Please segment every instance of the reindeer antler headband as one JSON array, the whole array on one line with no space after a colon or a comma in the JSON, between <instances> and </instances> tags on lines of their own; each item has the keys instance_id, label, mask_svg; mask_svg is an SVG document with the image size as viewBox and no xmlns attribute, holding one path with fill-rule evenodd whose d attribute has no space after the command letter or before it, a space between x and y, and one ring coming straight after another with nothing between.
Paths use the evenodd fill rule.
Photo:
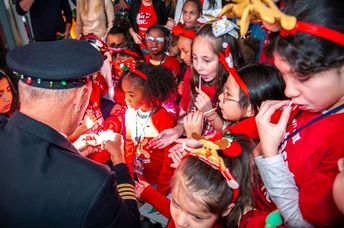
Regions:
<instances>
[{"instance_id":1,"label":"reindeer antler headband","mask_svg":"<svg viewBox=\"0 0 344 228\"><path fill-rule=\"evenodd\" d=\"M185 144L182 144L185 152L184 157L191 156L197 157L197 158L216 169L219 170L226 180L229 187L233 190L233 194L232 203L235 202L239 195L239 185L235 178L228 167L224 164L223 158L218 155L217 150L223 149L224 155L231 157L235 157L239 156L242 152L242 148L237 142L230 138L223 137L219 134L211 139L207 140L201 136L193 132L192 137L199 140L203 144L203 148L193 149L187 148Z\"/></svg>"}]
</instances>

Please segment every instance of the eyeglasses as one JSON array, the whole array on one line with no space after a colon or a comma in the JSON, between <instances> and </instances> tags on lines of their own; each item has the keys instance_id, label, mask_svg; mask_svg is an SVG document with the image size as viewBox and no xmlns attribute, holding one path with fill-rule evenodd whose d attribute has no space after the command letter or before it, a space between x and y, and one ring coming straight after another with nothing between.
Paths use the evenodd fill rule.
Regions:
<instances>
[{"instance_id":1,"label":"eyeglasses","mask_svg":"<svg viewBox=\"0 0 344 228\"><path fill-rule=\"evenodd\" d=\"M163 43L165 42L165 38L163 37L155 37L147 36L145 39L146 42L152 42Z\"/></svg>"},{"instance_id":2,"label":"eyeglasses","mask_svg":"<svg viewBox=\"0 0 344 228\"><path fill-rule=\"evenodd\" d=\"M223 90L223 102L228 101L232 102L236 102L238 103L241 101L233 99L232 99L228 97L227 93L227 89L225 87Z\"/></svg>"}]
</instances>

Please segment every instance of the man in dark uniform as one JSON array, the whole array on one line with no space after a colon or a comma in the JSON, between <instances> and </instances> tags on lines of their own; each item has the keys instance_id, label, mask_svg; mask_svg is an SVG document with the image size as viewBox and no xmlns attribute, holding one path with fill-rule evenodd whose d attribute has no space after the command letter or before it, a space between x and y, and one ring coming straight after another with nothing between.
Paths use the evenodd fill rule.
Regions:
<instances>
[{"instance_id":1,"label":"man in dark uniform","mask_svg":"<svg viewBox=\"0 0 344 228\"><path fill-rule=\"evenodd\" d=\"M114 165L111 170L106 166L94 162L83 157L79 153L65 137L76 129L83 116L90 97L92 75L98 71L102 64L102 55L86 41L66 40L60 41L37 42L12 50L7 56L7 65L20 76L19 89L21 104L20 110L8 119L0 118L0 227L139 227L139 214L128 167L124 162L122 138L117 136L113 141L109 141L104 145L111 154L111 158Z\"/></svg>"}]
</instances>

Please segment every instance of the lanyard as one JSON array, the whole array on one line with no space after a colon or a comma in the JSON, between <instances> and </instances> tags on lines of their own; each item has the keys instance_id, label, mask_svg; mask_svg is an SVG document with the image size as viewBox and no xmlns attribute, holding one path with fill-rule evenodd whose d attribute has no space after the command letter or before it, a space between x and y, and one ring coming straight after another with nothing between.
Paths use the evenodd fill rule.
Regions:
<instances>
[{"instance_id":1,"label":"lanyard","mask_svg":"<svg viewBox=\"0 0 344 228\"><path fill-rule=\"evenodd\" d=\"M142 131L140 135L138 133L138 123L137 119L139 116L139 111L138 109L136 116L136 125L135 123L136 130L135 135L135 139L138 145L139 143L140 145L141 138L144 134L145 129L147 125L148 121L151 116L151 114L152 112L149 113L148 117L145 118L147 118L143 127Z\"/></svg>"},{"instance_id":2,"label":"lanyard","mask_svg":"<svg viewBox=\"0 0 344 228\"><path fill-rule=\"evenodd\" d=\"M302 126L298 128L285 138L280 145L280 146L286 141L297 134L298 133L305 128L318 121L323 119L328 116L329 116L338 112L344 108L344 104L343 104L339 106L311 120ZM297 113L294 119L298 117L302 112L302 111L298 113Z\"/></svg>"}]
</instances>

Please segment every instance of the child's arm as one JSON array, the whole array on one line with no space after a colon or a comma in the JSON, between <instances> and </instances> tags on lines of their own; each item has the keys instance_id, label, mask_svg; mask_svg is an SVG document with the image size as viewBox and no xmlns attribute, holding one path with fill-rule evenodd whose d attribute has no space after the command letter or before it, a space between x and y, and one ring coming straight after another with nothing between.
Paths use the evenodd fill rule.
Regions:
<instances>
[{"instance_id":1,"label":"child's arm","mask_svg":"<svg viewBox=\"0 0 344 228\"><path fill-rule=\"evenodd\" d=\"M161 193L165 195L169 194L170 193L171 179L174 173L174 171L175 169L171 167L172 161L172 160L169 156L169 150L173 144L170 146L168 146L163 149L164 151L164 158L163 165L161 169L160 173L158 177L158 183L157 190Z\"/></svg>"},{"instance_id":2,"label":"child's arm","mask_svg":"<svg viewBox=\"0 0 344 228\"><path fill-rule=\"evenodd\" d=\"M141 180L135 183L135 193L137 197L150 204L158 211L167 218L171 218L170 209L170 200L159 192L146 182L145 182Z\"/></svg>"}]
</instances>

